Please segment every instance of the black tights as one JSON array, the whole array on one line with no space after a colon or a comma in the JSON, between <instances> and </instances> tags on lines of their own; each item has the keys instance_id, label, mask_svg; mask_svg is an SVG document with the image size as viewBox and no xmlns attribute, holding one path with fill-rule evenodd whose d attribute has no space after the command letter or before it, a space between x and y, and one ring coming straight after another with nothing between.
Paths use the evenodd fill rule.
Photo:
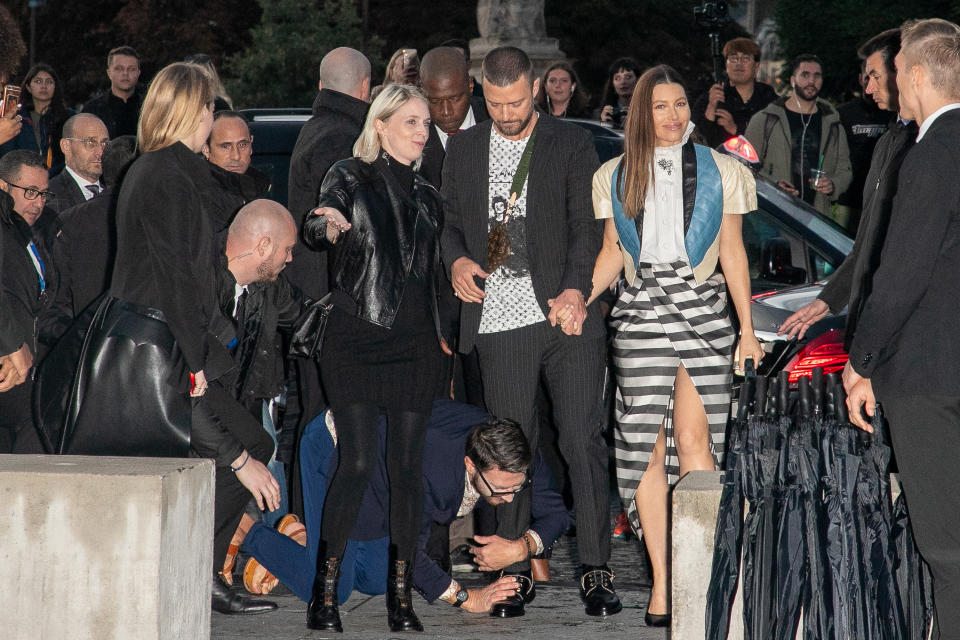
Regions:
<instances>
[{"instance_id":1,"label":"black tights","mask_svg":"<svg viewBox=\"0 0 960 640\"><path fill-rule=\"evenodd\" d=\"M322 537L327 544L325 557L342 557L348 537L356 523L360 504L370 478L378 463L379 441L379 408L372 404L354 404L333 411L338 439L339 465L327 493L322 523ZM412 561L416 550L423 507L422 460L428 415L410 411L387 410L386 466L390 489L390 536L399 560Z\"/></svg>"}]
</instances>

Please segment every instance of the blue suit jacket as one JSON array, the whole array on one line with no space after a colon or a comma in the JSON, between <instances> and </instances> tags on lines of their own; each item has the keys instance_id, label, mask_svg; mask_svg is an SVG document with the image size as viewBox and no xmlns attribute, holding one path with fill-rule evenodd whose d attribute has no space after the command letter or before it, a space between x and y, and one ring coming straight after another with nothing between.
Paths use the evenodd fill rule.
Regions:
<instances>
[{"instance_id":1,"label":"blue suit jacket","mask_svg":"<svg viewBox=\"0 0 960 640\"><path fill-rule=\"evenodd\" d=\"M466 471L464 461L466 439L471 428L488 417L487 413L473 406L438 397L434 402L427 434L423 460L424 512L414 574L414 584L430 603L448 588L452 577L426 555L425 547L432 523L447 524L455 520L463 498ZM549 547L569 527L569 516L562 498L542 457L537 453L534 458L532 473L532 528L540 537L545 547ZM386 429L385 420L381 417L380 432L380 459L362 500L357 523L350 537L356 540L372 540L389 535L389 487L384 459Z\"/></svg>"}]
</instances>

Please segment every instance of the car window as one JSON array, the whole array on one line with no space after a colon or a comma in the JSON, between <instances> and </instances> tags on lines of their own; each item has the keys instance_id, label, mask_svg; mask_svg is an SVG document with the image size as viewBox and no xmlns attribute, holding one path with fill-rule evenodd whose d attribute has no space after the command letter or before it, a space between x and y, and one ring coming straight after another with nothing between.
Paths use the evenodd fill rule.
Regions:
<instances>
[{"instance_id":1,"label":"car window","mask_svg":"<svg viewBox=\"0 0 960 640\"><path fill-rule=\"evenodd\" d=\"M828 260L816 251L811 248L809 251L810 257L810 262L813 266L815 280L819 281L827 278L834 273L839 265L835 265Z\"/></svg>"},{"instance_id":2,"label":"car window","mask_svg":"<svg viewBox=\"0 0 960 640\"><path fill-rule=\"evenodd\" d=\"M777 220L762 210L757 210L744 216L743 225L743 239L748 261L752 293L757 294L807 282L806 253L802 239L786 228Z\"/></svg>"}]
</instances>

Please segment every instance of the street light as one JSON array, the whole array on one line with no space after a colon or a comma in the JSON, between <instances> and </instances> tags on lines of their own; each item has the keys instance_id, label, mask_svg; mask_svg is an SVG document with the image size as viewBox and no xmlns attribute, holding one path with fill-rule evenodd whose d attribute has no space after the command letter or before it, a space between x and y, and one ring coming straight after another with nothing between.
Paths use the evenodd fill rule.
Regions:
<instances>
[{"instance_id":1,"label":"street light","mask_svg":"<svg viewBox=\"0 0 960 640\"><path fill-rule=\"evenodd\" d=\"M46 4L46 0L29 0L28 6L30 10L30 36L29 59L29 67L33 67L35 60L36 36L36 9L42 7Z\"/></svg>"}]
</instances>

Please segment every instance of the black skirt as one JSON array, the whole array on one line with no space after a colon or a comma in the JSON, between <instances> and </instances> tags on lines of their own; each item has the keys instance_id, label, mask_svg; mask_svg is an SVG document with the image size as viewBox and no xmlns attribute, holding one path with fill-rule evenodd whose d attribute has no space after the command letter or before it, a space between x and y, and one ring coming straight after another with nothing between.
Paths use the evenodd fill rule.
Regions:
<instances>
[{"instance_id":1,"label":"black skirt","mask_svg":"<svg viewBox=\"0 0 960 640\"><path fill-rule=\"evenodd\" d=\"M357 317L338 308L333 309L326 329L320 367L323 385L332 410L362 403L376 404L382 409L404 410L429 414L434 397L440 393L442 358L429 299L433 289L422 280L410 277L392 327L387 328Z\"/></svg>"}]
</instances>

